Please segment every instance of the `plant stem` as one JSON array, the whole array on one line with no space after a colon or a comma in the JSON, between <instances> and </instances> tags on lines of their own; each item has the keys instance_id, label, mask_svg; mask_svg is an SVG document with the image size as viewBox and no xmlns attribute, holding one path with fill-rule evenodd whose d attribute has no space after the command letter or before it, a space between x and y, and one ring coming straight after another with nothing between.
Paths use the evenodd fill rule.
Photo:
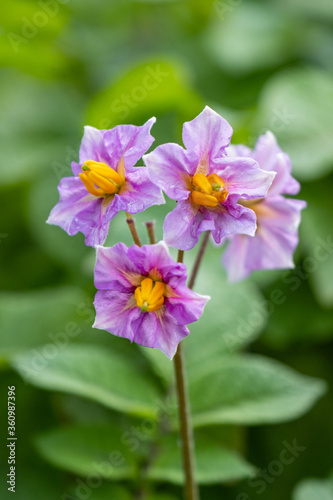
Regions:
<instances>
[{"instance_id":1,"label":"plant stem","mask_svg":"<svg viewBox=\"0 0 333 500\"><path fill-rule=\"evenodd\" d=\"M155 244L156 242L154 227L154 221L150 221L145 223L147 230L150 243L151 244Z\"/></svg>"},{"instance_id":2,"label":"plant stem","mask_svg":"<svg viewBox=\"0 0 333 500\"><path fill-rule=\"evenodd\" d=\"M128 226L130 230L135 244L140 247L142 246L141 243L135 224L134 220L131 215L126 212L127 222Z\"/></svg>"},{"instance_id":3,"label":"plant stem","mask_svg":"<svg viewBox=\"0 0 333 500\"><path fill-rule=\"evenodd\" d=\"M177 351L174 357L174 361L179 412L180 427L182 451L183 462L183 466L185 474L185 500L199 500L199 495L198 488L195 481L194 447L193 432L190 421L190 412L187 391L181 343L178 344L178 345Z\"/></svg>"},{"instance_id":4,"label":"plant stem","mask_svg":"<svg viewBox=\"0 0 333 500\"><path fill-rule=\"evenodd\" d=\"M203 257L209 240L210 235L210 231L207 231L204 235L193 267L190 278L189 279L188 286L191 290L193 288L198 271Z\"/></svg>"},{"instance_id":5,"label":"plant stem","mask_svg":"<svg viewBox=\"0 0 333 500\"><path fill-rule=\"evenodd\" d=\"M193 432L190 420L190 407L188 398L181 342L179 344L174 359L177 393L179 412L180 428L182 448L183 465L185 476L185 500L199 500L199 491L195 479L195 466L194 443ZM192 272L189 287L192 288L209 238L209 233L207 233L202 243ZM183 262L184 251L179 250L178 255L178 262Z\"/></svg>"}]
</instances>

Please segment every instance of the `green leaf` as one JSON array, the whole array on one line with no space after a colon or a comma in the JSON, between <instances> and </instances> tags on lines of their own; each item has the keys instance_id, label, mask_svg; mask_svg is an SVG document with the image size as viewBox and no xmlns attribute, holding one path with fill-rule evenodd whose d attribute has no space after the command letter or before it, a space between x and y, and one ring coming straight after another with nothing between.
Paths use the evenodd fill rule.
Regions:
<instances>
[{"instance_id":1,"label":"green leaf","mask_svg":"<svg viewBox=\"0 0 333 500\"><path fill-rule=\"evenodd\" d=\"M52 430L38 436L35 441L35 445L38 451L43 458L52 464L60 468L82 476L94 475L103 478L118 480L123 479L135 478L137 474L137 467L135 456L125 444L121 440L123 433L122 429L114 424L111 425L101 425L79 426L71 427L63 429Z\"/></svg>"},{"instance_id":2,"label":"green leaf","mask_svg":"<svg viewBox=\"0 0 333 500\"><path fill-rule=\"evenodd\" d=\"M197 292L211 297L205 308L203 315L198 321L189 326L191 334L184 342L187 367L189 371L195 371L201 364L203 359L207 359L211 363L219 363L222 355L232 353L243 348L258 337L266 323L267 315L263 298L255 284L248 281L232 284L228 283L220 261L222 252L221 248L216 248L211 245L207 250L202 267L199 272L194 288ZM185 262L191 270L194 256L197 254L197 248L190 256L186 255Z\"/></svg>"},{"instance_id":3,"label":"green leaf","mask_svg":"<svg viewBox=\"0 0 333 500\"><path fill-rule=\"evenodd\" d=\"M90 328L94 316L85 296L77 287L60 287L58 288L24 292L8 292L0 294L0 327L1 331L0 342L0 356L6 357L17 351L21 351L27 348L49 343L57 344L57 340L67 344L78 337L82 337L87 331L87 325L82 324L83 317L89 321L89 331L94 332Z\"/></svg>"},{"instance_id":4,"label":"green leaf","mask_svg":"<svg viewBox=\"0 0 333 500\"><path fill-rule=\"evenodd\" d=\"M64 350L58 352L57 356L48 359L42 356L37 357L35 353L27 353L19 355L13 357L12 364L19 372L27 382L42 388L50 390L66 392L87 398L100 403L110 408L135 415L155 417L158 401L161 396L152 378L141 371L138 377L138 366L135 359L128 355L122 354L113 350L95 346L70 345ZM137 356L137 352L133 350L133 357Z\"/></svg>"},{"instance_id":5,"label":"green leaf","mask_svg":"<svg viewBox=\"0 0 333 500\"><path fill-rule=\"evenodd\" d=\"M68 86L37 81L27 75L17 78L15 72L7 70L4 74L1 86L0 103L2 111L2 121L0 125L0 132L2 139L2 163L11 166L3 169L0 179L2 186L24 181L31 181L46 171L51 171L54 161L59 158L59 151L61 156L65 156L68 142L77 126L76 117L82 104L76 96L71 96Z\"/></svg>"},{"instance_id":6,"label":"green leaf","mask_svg":"<svg viewBox=\"0 0 333 500\"><path fill-rule=\"evenodd\" d=\"M242 479L254 475L255 469L234 451L227 448L215 441L210 440L199 434L195 440L196 466L196 479L201 484L209 484ZM182 484L184 480L179 442L179 437L176 435L169 435L164 437L159 443L159 449L156 457L148 468L147 473L148 479L155 481L164 481L176 484Z\"/></svg>"},{"instance_id":7,"label":"green leaf","mask_svg":"<svg viewBox=\"0 0 333 500\"><path fill-rule=\"evenodd\" d=\"M272 5L267 6L263 4L259 5L243 3L234 7L226 3L214 2L216 21L208 32L206 43L208 53L214 60L216 64L228 72L242 75L252 71L272 67L283 62L291 57L296 48L295 25L277 9L272 10Z\"/></svg>"},{"instance_id":8,"label":"green leaf","mask_svg":"<svg viewBox=\"0 0 333 500\"><path fill-rule=\"evenodd\" d=\"M331 203L331 183L326 179L319 182L304 185L303 193L308 203L308 209L304 211L301 228L304 244L308 254L303 263L303 276L309 276L310 282L319 301L324 307L333 307L333 282L332 278L333 268L333 249L332 226Z\"/></svg>"},{"instance_id":9,"label":"green leaf","mask_svg":"<svg viewBox=\"0 0 333 500\"><path fill-rule=\"evenodd\" d=\"M302 481L299 484L295 489L293 493L292 500L333 500L333 479L331 478L327 480L310 478Z\"/></svg>"},{"instance_id":10,"label":"green leaf","mask_svg":"<svg viewBox=\"0 0 333 500\"><path fill-rule=\"evenodd\" d=\"M111 86L102 91L93 98L88 111L87 122L91 125L101 128L110 128L123 122L140 123L148 117L175 111L193 116L202 110L203 104L201 100L189 86L188 77L182 65L173 60L151 59L131 68L114 83L113 79Z\"/></svg>"},{"instance_id":11,"label":"green leaf","mask_svg":"<svg viewBox=\"0 0 333 500\"><path fill-rule=\"evenodd\" d=\"M189 381L189 391L192 414L192 421L194 426L202 426L214 424L228 424L253 425L283 422L299 417L309 410L316 401L325 391L325 383L320 380L304 376L275 361L260 356L250 355L221 357L219 363L212 363L208 358L202 358L202 365L197 367L196 373L192 372Z\"/></svg>"},{"instance_id":12,"label":"green leaf","mask_svg":"<svg viewBox=\"0 0 333 500\"><path fill-rule=\"evenodd\" d=\"M333 80L331 76L321 70L310 68L303 68L289 70L279 73L271 78L264 88L260 99L256 124L256 132L269 129L276 135L282 149L290 155L292 161L294 174L301 180L312 180L323 176L332 170L333 144L331 140L333 132L332 116L333 110Z\"/></svg>"}]
</instances>

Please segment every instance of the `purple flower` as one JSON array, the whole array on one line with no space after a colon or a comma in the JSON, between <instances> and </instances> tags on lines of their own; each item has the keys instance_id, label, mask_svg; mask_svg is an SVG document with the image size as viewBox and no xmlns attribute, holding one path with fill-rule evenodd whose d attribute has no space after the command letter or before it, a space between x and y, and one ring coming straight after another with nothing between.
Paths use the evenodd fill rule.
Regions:
<instances>
[{"instance_id":1,"label":"purple flower","mask_svg":"<svg viewBox=\"0 0 333 500\"><path fill-rule=\"evenodd\" d=\"M165 203L161 190L150 181L145 167L134 168L135 164L150 147L154 139L150 134L150 130L156 118L151 118L143 126L119 125L110 130L99 130L89 126L85 127L79 155L79 163L72 162L72 170L75 177L67 177L62 179L58 187L60 200L50 213L47 223L61 226L70 236L82 231L85 236L87 245L92 246L103 244L107 236L110 220L121 210L134 214L140 212L153 205Z\"/></svg>"},{"instance_id":2,"label":"purple flower","mask_svg":"<svg viewBox=\"0 0 333 500\"><path fill-rule=\"evenodd\" d=\"M184 250L192 249L198 241L201 232L211 230L215 243L220 243L224 236L237 233L254 234L256 229L256 218L253 211L237 203L240 198L248 200L264 197L274 177L274 173L260 170L257 162L250 158L227 157L226 149L229 145L232 132L230 124L208 107L193 120L183 125L183 141L186 149L172 143L162 145L144 157L149 176L170 198L178 202L176 208L166 216L164 227L164 239L168 245Z\"/></svg>"},{"instance_id":3,"label":"purple flower","mask_svg":"<svg viewBox=\"0 0 333 500\"><path fill-rule=\"evenodd\" d=\"M291 165L289 157L280 149L274 136L270 131L259 138L253 151L243 146L230 146L229 154L251 157L255 159L263 170L277 172L276 176L266 198L250 201L242 201L244 205L253 210L257 218L257 230L254 238L246 235L236 235L232 236L223 257L223 262L227 270L229 281L236 281L246 278L253 270L266 269L294 268L293 254L298 242L298 229L301 217L301 210L306 207L306 202L287 198L281 194L298 194L301 185L291 176Z\"/></svg>"},{"instance_id":4,"label":"purple flower","mask_svg":"<svg viewBox=\"0 0 333 500\"><path fill-rule=\"evenodd\" d=\"M171 359L175 353L179 342L190 333L186 325L195 321L199 318L209 297L200 295L186 287L186 269L185 265L173 262L164 241L154 245L148 245L141 247L134 245L128 248L121 242L110 248L97 246L97 257L95 270L95 285L98 290L94 302L96 313L95 328L106 330L117 336L124 337L144 346L158 348Z\"/></svg>"}]
</instances>

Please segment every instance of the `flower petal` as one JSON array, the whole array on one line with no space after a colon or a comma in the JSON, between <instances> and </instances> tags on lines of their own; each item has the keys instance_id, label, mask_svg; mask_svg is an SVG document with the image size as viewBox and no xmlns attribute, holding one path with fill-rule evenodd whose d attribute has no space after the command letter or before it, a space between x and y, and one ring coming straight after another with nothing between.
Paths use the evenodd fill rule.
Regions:
<instances>
[{"instance_id":1,"label":"flower petal","mask_svg":"<svg viewBox=\"0 0 333 500\"><path fill-rule=\"evenodd\" d=\"M281 150L273 133L268 130L264 135L260 136L253 152L253 156L259 164L260 168L264 170L278 172L270 189L270 195L283 194L290 194L294 195L298 193L300 189L300 186L297 180L292 177L291 172L291 164L289 156Z\"/></svg>"},{"instance_id":2,"label":"flower petal","mask_svg":"<svg viewBox=\"0 0 333 500\"><path fill-rule=\"evenodd\" d=\"M300 200L296 200L286 199L281 196L269 197L262 201L260 209L256 209L258 218L258 228L254 237L240 235L232 237L228 247L224 253L223 262L227 270L228 276L230 281L237 281L244 278L249 275L252 271L262 269L271 269L290 268L294 267L293 258L293 254L298 242L298 227L300 223L300 211L305 208L306 203Z\"/></svg>"},{"instance_id":3,"label":"flower petal","mask_svg":"<svg viewBox=\"0 0 333 500\"><path fill-rule=\"evenodd\" d=\"M262 198L266 196L267 192L273 181L275 174L274 172L267 172L260 169L258 163L254 160L250 158L231 157L220 159L216 164L215 173L221 177L229 194L228 198L234 201L240 198L247 200L251 199Z\"/></svg>"},{"instance_id":4,"label":"flower petal","mask_svg":"<svg viewBox=\"0 0 333 500\"><path fill-rule=\"evenodd\" d=\"M169 246L183 250L189 250L195 246L199 239L200 235L204 231L211 230L215 227L213 219L210 212L204 208L200 208L194 207L189 201L179 201L175 209L166 216L164 223L164 240Z\"/></svg>"},{"instance_id":5,"label":"flower petal","mask_svg":"<svg viewBox=\"0 0 333 500\"><path fill-rule=\"evenodd\" d=\"M209 161L225 154L225 148L230 145L230 141L233 131L229 123L218 114L210 108L207 105L202 112L195 118L191 121L184 123L183 128L183 140L184 144L187 149L195 152L199 160L205 158Z\"/></svg>"},{"instance_id":6,"label":"flower petal","mask_svg":"<svg viewBox=\"0 0 333 500\"><path fill-rule=\"evenodd\" d=\"M126 171L131 172L135 164L150 147L154 140L154 139L150 134L150 129L157 119L153 117L142 126L126 125L119 125L110 130L103 131L103 139L106 151L107 151L111 159L111 163L107 163L113 168L116 169L123 155L124 157Z\"/></svg>"},{"instance_id":7,"label":"flower petal","mask_svg":"<svg viewBox=\"0 0 333 500\"><path fill-rule=\"evenodd\" d=\"M135 214L144 210L154 205L160 205L166 203L160 188L153 184L149 178L147 168L143 167L136 167L132 174L127 172L126 181L118 196L120 197L123 204L122 209L131 214Z\"/></svg>"},{"instance_id":8,"label":"flower petal","mask_svg":"<svg viewBox=\"0 0 333 500\"><path fill-rule=\"evenodd\" d=\"M60 200L52 210L47 221L48 224L57 225L63 228L70 236L81 232L86 236L86 244L90 246L101 244L105 241L107 234L109 221L105 220L102 215L102 206L103 200L88 194L82 182L76 177L63 178L60 182L58 188L60 196Z\"/></svg>"},{"instance_id":9,"label":"flower petal","mask_svg":"<svg viewBox=\"0 0 333 500\"><path fill-rule=\"evenodd\" d=\"M164 190L167 195L172 199L177 200L184 200L188 198L190 187L190 175L194 174L196 168L198 164L198 159L196 155L185 150L177 144L169 143L160 146L150 153L144 156L143 158L148 170L148 174L152 182Z\"/></svg>"},{"instance_id":10,"label":"flower petal","mask_svg":"<svg viewBox=\"0 0 333 500\"><path fill-rule=\"evenodd\" d=\"M255 234L256 228L256 216L253 210L244 207L238 204L236 208L231 214L228 210L212 211L212 216L214 220L214 230L212 230L212 236L216 244L220 244L225 236L239 234L246 234L252 236Z\"/></svg>"},{"instance_id":11,"label":"flower petal","mask_svg":"<svg viewBox=\"0 0 333 500\"><path fill-rule=\"evenodd\" d=\"M81 166L85 161L92 160L109 164L110 157L105 148L103 137L103 131L95 128L91 126L85 126L79 154L79 162ZM78 173L77 167L72 165L73 171L77 176ZM76 171L74 171L74 167Z\"/></svg>"}]
</instances>

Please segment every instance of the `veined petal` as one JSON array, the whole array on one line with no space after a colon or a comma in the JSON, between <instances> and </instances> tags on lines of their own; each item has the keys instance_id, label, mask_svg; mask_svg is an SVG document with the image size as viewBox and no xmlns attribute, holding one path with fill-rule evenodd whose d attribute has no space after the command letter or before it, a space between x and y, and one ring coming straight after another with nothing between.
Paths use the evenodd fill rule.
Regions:
<instances>
[{"instance_id":1,"label":"veined petal","mask_svg":"<svg viewBox=\"0 0 333 500\"><path fill-rule=\"evenodd\" d=\"M63 228L70 236L81 232L86 236L86 244L90 246L101 244L105 241L108 230L108 221L103 219L101 211L102 199L88 194L83 184L79 178L73 177L61 179L58 188L60 196L59 201L52 210L47 221L48 224L57 225Z\"/></svg>"},{"instance_id":2,"label":"veined petal","mask_svg":"<svg viewBox=\"0 0 333 500\"><path fill-rule=\"evenodd\" d=\"M216 244L220 244L225 236L237 234L246 234L252 236L256 233L256 216L253 210L238 205L236 210L232 213L227 210L222 210L218 212L212 212L212 216L214 220L214 228L212 231L212 236Z\"/></svg>"},{"instance_id":3,"label":"veined petal","mask_svg":"<svg viewBox=\"0 0 333 500\"><path fill-rule=\"evenodd\" d=\"M223 257L223 262L227 270L229 281L237 281L243 279L249 275L252 271L262 269L277 269L290 268L294 267L293 258L293 254L298 242L298 227L300 223L300 211L305 208L306 203L300 200L285 199L281 195L267 198L261 202L262 207L257 211L258 219L258 230L253 238L243 235L238 235L232 237Z\"/></svg>"},{"instance_id":4,"label":"veined petal","mask_svg":"<svg viewBox=\"0 0 333 500\"><path fill-rule=\"evenodd\" d=\"M121 242L111 247L96 246L96 262L94 274L94 281L96 289L105 290L121 291L128 293L132 293L135 287L139 285L141 280L141 273L138 267L128 255L128 248Z\"/></svg>"},{"instance_id":5,"label":"veined petal","mask_svg":"<svg viewBox=\"0 0 333 500\"><path fill-rule=\"evenodd\" d=\"M103 131L95 128L91 126L85 126L79 154L79 162L81 166L85 161L90 160L94 160L98 162L104 162L109 164L110 160L110 157L106 150L103 138ZM77 175L77 172L72 171ZM75 170L76 168L74 164Z\"/></svg>"},{"instance_id":6,"label":"veined petal","mask_svg":"<svg viewBox=\"0 0 333 500\"><path fill-rule=\"evenodd\" d=\"M218 114L210 108L207 105L202 112L195 118L191 121L184 123L183 130L183 140L184 144L187 149L195 152L199 159L207 159L208 162L225 154L225 148L229 146L233 131L229 123Z\"/></svg>"},{"instance_id":7,"label":"veined petal","mask_svg":"<svg viewBox=\"0 0 333 500\"><path fill-rule=\"evenodd\" d=\"M189 153L177 144L169 143L157 147L154 151L144 156L143 159L147 167L149 177L153 183L160 187L172 199L177 200L184 200L188 198L190 191L190 175L194 174L196 168L198 164L198 157L194 154Z\"/></svg>"},{"instance_id":8,"label":"veined petal","mask_svg":"<svg viewBox=\"0 0 333 500\"><path fill-rule=\"evenodd\" d=\"M233 195L233 199L241 198L247 200L265 197L269 188L271 185L275 176L275 172L267 172L260 169L258 163L254 160L250 158L232 157L228 158L224 158L217 161L215 171L223 180L230 197Z\"/></svg>"},{"instance_id":9,"label":"veined petal","mask_svg":"<svg viewBox=\"0 0 333 500\"><path fill-rule=\"evenodd\" d=\"M107 151L111 159L111 164L108 163L112 168L116 170L122 157L124 156L126 172L132 172L134 166L142 156L151 146L154 140L150 133L151 128L157 119L153 117L142 126L126 125L119 125L110 130L103 131L103 139L106 151Z\"/></svg>"},{"instance_id":10,"label":"veined petal","mask_svg":"<svg viewBox=\"0 0 333 500\"><path fill-rule=\"evenodd\" d=\"M158 205L165 204L165 200L160 188L150 181L146 167L136 167L133 173L128 173L124 184L119 194L125 211L131 214L135 214L144 210L154 205Z\"/></svg>"},{"instance_id":11,"label":"veined petal","mask_svg":"<svg viewBox=\"0 0 333 500\"><path fill-rule=\"evenodd\" d=\"M175 209L166 216L164 223L164 234L163 239L169 246L184 250L189 250L195 246L199 239L201 232L214 229L214 221L210 212L204 208L199 208L195 207L190 203L186 201L179 201Z\"/></svg>"}]
</instances>

